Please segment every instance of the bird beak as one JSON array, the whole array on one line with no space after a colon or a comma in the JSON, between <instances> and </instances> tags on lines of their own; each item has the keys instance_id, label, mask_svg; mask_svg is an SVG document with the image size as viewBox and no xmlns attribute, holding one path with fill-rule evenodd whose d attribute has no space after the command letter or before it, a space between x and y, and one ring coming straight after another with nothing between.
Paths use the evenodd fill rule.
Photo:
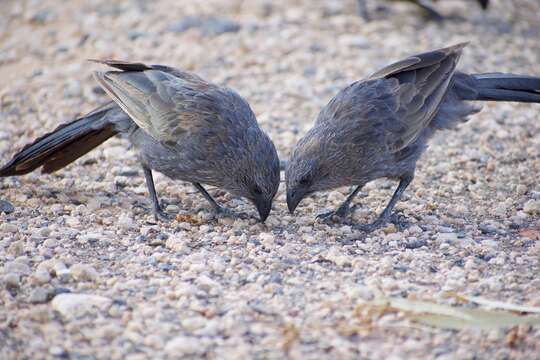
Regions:
<instances>
[{"instance_id":1,"label":"bird beak","mask_svg":"<svg viewBox=\"0 0 540 360\"><path fill-rule=\"evenodd\" d=\"M265 223L265 221L268 217L271 210L272 202L272 200L268 201L264 199L258 199L260 200L255 200L253 201L258 211L260 218L261 222Z\"/></svg>"},{"instance_id":2,"label":"bird beak","mask_svg":"<svg viewBox=\"0 0 540 360\"><path fill-rule=\"evenodd\" d=\"M287 205L290 213L293 214L296 208L301 201L305 196L306 192L302 190L291 190L287 192Z\"/></svg>"}]
</instances>

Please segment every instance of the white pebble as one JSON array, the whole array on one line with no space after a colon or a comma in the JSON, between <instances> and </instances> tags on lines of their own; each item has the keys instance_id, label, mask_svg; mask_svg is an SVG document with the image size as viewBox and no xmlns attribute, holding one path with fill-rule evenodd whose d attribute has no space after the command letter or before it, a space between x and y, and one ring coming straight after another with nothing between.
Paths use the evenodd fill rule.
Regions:
<instances>
[{"instance_id":1,"label":"white pebble","mask_svg":"<svg viewBox=\"0 0 540 360\"><path fill-rule=\"evenodd\" d=\"M177 357L181 357L187 355L199 355L203 354L205 350L201 340L195 337L185 336L179 336L174 338L167 343L165 347L165 352L171 356Z\"/></svg>"},{"instance_id":2,"label":"white pebble","mask_svg":"<svg viewBox=\"0 0 540 360\"><path fill-rule=\"evenodd\" d=\"M112 302L110 299L102 296L90 294L78 294L68 293L66 294L58 294L52 301L52 307L62 315L67 318L76 318L89 313L93 313L97 310L104 310L109 307Z\"/></svg>"},{"instance_id":3,"label":"white pebble","mask_svg":"<svg viewBox=\"0 0 540 360\"><path fill-rule=\"evenodd\" d=\"M97 271L92 266L85 264L74 264L70 269L71 274L74 279L78 281L93 281L97 280L98 276L99 276Z\"/></svg>"},{"instance_id":4,"label":"white pebble","mask_svg":"<svg viewBox=\"0 0 540 360\"><path fill-rule=\"evenodd\" d=\"M531 199L524 204L523 209L524 212L530 215L540 214L540 200L535 200Z\"/></svg>"},{"instance_id":5,"label":"white pebble","mask_svg":"<svg viewBox=\"0 0 540 360\"><path fill-rule=\"evenodd\" d=\"M458 239L458 235L455 233L439 233L437 236L437 241L444 243L453 243L457 241Z\"/></svg>"},{"instance_id":6,"label":"white pebble","mask_svg":"<svg viewBox=\"0 0 540 360\"><path fill-rule=\"evenodd\" d=\"M9 223L5 223L0 225L0 232L15 233L17 232L18 228L16 225Z\"/></svg>"}]
</instances>

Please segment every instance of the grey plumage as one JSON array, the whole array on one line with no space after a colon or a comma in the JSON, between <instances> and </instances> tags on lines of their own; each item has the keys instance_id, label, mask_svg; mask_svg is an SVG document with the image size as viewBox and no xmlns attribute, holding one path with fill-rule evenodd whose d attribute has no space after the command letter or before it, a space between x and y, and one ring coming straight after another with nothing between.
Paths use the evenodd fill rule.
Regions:
<instances>
[{"instance_id":1,"label":"grey plumage","mask_svg":"<svg viewBox=\"0 0 540 360\"><path fill-rule=\"evenodd\" d=\"M291 213L304 197L314 192L352 185L358 186L339 209L322 217L342 216L347 213L351 201L365 183L383 177L399 180L399 186L388 205L376 222L367 226L359 226L366 230L372 230L391 218L393 207L414 177L416 163L427 146L427 142L436 130L453 128L481 109L468 102L473 100L531 102L540 103L540 78L508 74L483 74L469 75L455 70L458 61L465 43L416 55L385 67L366 80L356 82L339 92L321 111L313 127L296 145L286 170L287 199Z\"/></svg>"},{"instance_id":2,"label":"grey plumage","mask_svg":"<svg viewBox=\"0 0 540 360\"><path fill-rule=\"evenodd\" d=\"M231 89L211 84L194 74L164 66L116 61L98 61L120 70L94 74L96 79L114 101L69 124L65 124L28 145L0 170L0 176L22 175L42 166L44 172L49 173L60 169L116 134L126 136L137 149L157 217L168 218L159 205L152 178L152 170L158 171L173 179L177 179L193 183L217 211L225 211L210 196L200 184L206 184L225 189L235 195L247 198L255 204L263 222L269 214L273 198L279 186L279 160L273 144L269 138L259 127L254 114L246 101Z\"/></svg>"}]
</instances>

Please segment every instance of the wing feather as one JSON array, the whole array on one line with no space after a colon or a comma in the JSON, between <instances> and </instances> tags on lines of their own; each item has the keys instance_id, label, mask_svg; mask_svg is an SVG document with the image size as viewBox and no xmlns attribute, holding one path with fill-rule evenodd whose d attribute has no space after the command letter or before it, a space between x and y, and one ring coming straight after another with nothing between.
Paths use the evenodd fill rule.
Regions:
<instances>
[{"instance_id":1,"label":"wing feather","mask_svg":"<svg viewBox=\"0 0 540 360\"><path fill-rule=\"evenodd\" d=\"M109 96L130 116L137 125L155 139L167 145L172 145L191 128L208 126L209 118L219 118L219 114L214 105L215 101L209 93L217 89L216 85L211 85L196 75L165 66L157 65L150 66L140 63L134 63L112 60L100 60L99 62L116 68L123 71L95 72L95 78Z\"/></svg>"}]
</instances>

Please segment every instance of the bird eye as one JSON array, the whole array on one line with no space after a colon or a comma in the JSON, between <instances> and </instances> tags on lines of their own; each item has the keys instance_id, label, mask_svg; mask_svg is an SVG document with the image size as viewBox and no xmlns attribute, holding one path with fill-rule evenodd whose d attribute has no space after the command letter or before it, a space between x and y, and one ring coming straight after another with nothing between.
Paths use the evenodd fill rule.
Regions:
<instances>
[{"instance_id":1,"label":"bird eye","mask_svg":"<svg viewBox=\"0 0 540 360\"><path fill-rule=\"evenodd\" d=\"M304 185L309 185L310 181L308 177L304 177L300 179L299 184Z\"/></svg>"},{"instance_id":2,"label":"bird eye","mask_svg":"<svg viewBox=\"0 0 540 360\"><path fill-rule=\"evenodd\" d=\"M262 190L257 186L256 185L253 189L253 193L257 195L261 195L262 194Z\"/></svg>"}]
</instances>

